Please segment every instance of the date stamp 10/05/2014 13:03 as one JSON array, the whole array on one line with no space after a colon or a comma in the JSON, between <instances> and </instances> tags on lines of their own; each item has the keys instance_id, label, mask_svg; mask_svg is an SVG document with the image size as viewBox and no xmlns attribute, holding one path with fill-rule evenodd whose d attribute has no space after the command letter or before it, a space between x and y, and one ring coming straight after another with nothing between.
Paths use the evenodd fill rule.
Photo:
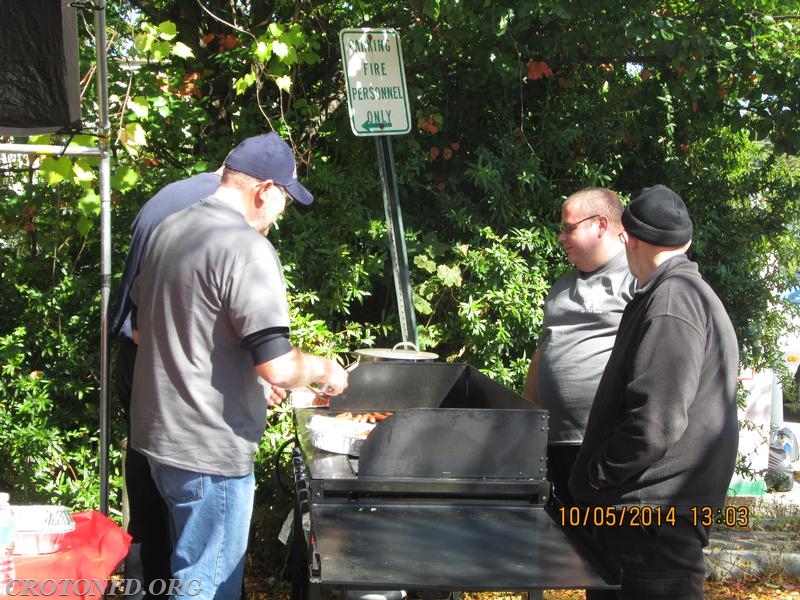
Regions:
<instances>
[{"instance_id":1,"label":"date stamp 10/05/2014 13:03","mask_svg":"<svg viewBox=\"0 0 800 600\"><path fill-rule=\"evenodd\" d=\"M750 523L750 508L746 506L727 505L722 507L704 506L693 506L680 512L674 507L668 507L645 505L634 505L630 506L597 506L593 507L579 506L559 507L557 511L560 525L564 527L649 527L676 526L680 515L684 515L692 526L700 526L748 527Z\"/></svg>"}]
</instances>

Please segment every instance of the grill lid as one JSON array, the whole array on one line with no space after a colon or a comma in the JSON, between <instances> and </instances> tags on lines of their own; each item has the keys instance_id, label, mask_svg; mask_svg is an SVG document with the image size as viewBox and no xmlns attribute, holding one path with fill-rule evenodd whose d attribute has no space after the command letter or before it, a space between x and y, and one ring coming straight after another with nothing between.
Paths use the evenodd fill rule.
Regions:
<instances>
[{"instance_id":1,"label":"grill lid","mask_svg":"<svg viewBox=\"0 0 800 600\"><path fill-rule=\"evenodd\" d=\"M355 353L359 359L378 360L425 361L433 361L438 358L438 354L430 352L420 351L412 342L401 342L390 348L367 348L356 350Z\"/></svg>"}]
</instances>

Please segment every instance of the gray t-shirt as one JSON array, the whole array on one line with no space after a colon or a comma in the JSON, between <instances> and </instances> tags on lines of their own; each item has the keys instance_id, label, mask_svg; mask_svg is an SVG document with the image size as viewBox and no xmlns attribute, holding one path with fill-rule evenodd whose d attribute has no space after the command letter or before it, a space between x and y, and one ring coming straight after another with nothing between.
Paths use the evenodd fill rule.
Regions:
<instances>
[{"instance_id":1,"label":"gray t-shirt","mask_svg":"<svg viewBox=\"0 0 800 600\"><path fill-rule=\"evenodd\" d=\"M192 471L232 477L246 475L253 470L253 457L265 428L266 398L258 379L250 352L242 347L242 339L252 333L274 328L289 331L289 316L281 265L272 243L248 225L240 213L212 197L167 218L151 235L130 295L136 307L140 340L135 367L131 417L131 446L157 462Z\"/></svg>"},{"instance_id":2,"label":"gray t-shirt","mask_svg":"<svg viewBox=\"0 0 800 600\"><path fill-rule=\"evenodd\" d=\"M625 254L623 250L604 266L590 273L584 273L574 269L558 279L549 291L545 301L542 331L538 342L539 358L537 368L538 399L542 407L550 411L548 443L567 443L578 444L582 441L590 408L598 385L612 348L623 311L635 292L635 279L629 271Z\"/></svg>"}]
</instances>

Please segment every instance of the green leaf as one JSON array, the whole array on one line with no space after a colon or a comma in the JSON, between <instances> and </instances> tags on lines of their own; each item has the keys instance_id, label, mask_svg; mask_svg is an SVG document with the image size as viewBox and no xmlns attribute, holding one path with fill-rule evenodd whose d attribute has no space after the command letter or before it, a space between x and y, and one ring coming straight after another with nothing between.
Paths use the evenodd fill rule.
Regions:
<instances>
[{"instance_id":1,"label":"green leaf","mask_svg":"<svg viewBox=\"0 0 800 600\"><path fill-rule=\"evenodd\" d=\"M139 55L145 56L149 55L152 45L154 41L153 37L145 34L139 34L134 36L134 47Z\"/></svg>"},{"instance_id":2,"label":"green leaf","mask_svg":"<svg viewBox=\"0 0 800 600\"><path fill-rule=\"evenodd\" d=\"M433 313L433 309L431 305L427 300L416 294L414 294L412 299L414 308L417 313L424 315L429 315Z\"/></svg>"},{"instance_id":3,"label":"green leaf","mask_svg":"<svg viewBox=\"0 0 800 600\"><path fill-rule=\"evenodd\" d=\"M423 14L435 20L439 19L440 9L438 0L425 0L423 4Z\"/></svg>"},{"instance_id":4,"label":"green leaf","mask_svg":"<svg viewBox=\"0 0 800 600\"><path fill-rule=\"evenodd\" d=\"M85 214L81 214L79 218L77 225L78 232L84 237L88 236L91 231L93 227L93 220L88 218Z\"/></svg>"},{"instance_id":5,"label":"green leaf","mask_svg":"<svg viewBox=\"0 0 800 600\"><path fill-rule=\"evenodd\" d=\"M129 191L135 187L139 180L139 175L133 168L122 166L124 167L118 167L111 176L110 181L112 189L122 193Z\"/></svg>"},{"instance_id":6,"label":"green leaf","mask_svg":"<svg viewBox=\"0 0 800 600\"><path fill-rule=\"evenodd\" d=\"M438 265L437 270L437 275L447 287L460 287L462 283L461 270L457 267L449 267L446 265Z\"/></svg>"},{"instance_id":7,"label":"green leaf","mask_svg":"<svg viewBox=\"0 0 800 600\"><path fill-rule=\"evenodd\" d=\"M160 97L155 97L152 101L152 105L160 116L166 118L172 114L172 110L168 102L163 96L158 96Z\"/></svg>"},{"instance_id":8,"label":"green leaf","mask_svg":"<svg viewBox=\"0 0 800 600\"><path fill-rule=\"evenodd\" d=\"M289 92L291 87L292 82L291 77L287 76L282 76L275 79L276 85L277 83L278 88L284 91Z\"/></svg>"},{"instance_id":9,"label":"green leaf","mask_svg":"<svg viewBox=\"0 0 800 600\"><path fill-rule=\"evenodd\" d=\"M79 146L90 147L97 145L97 138L93 136L89 135L77 135L72 138L72 143Z\"/></svg>"},{"instance_id":10,"label":"green leaf","mask_svg":"<svg viewBox=\"0 0 800 600\"><path fill-rule=\"evenodd\" d=\"M167 40L171 40L176 37L177 33L177 28L175 24L171 21L165 21L160 23L158 27L158 34L161 39Z\"/></svg>"},{"instance_id":11,"label":"green leaf","mask_svg":"<svg viewBox=\"0 0 800 600\"><path fill-rule=\"evenodd\" d=\"M235 79L234 85L237 95L243 94L248 88L254 84L256 78L254 73L251 72L236 80Z\"/></svg>"},{"instance_id":12,"label":"green leaf","mask_svg":"<svg viewBox=\"0 0 800 600\"><path fill-rule=\"evenodd\" d=\"M72 166L72 170L74 174L74 180L80 184L89 183L95 181L97 177L94 170L87 159L78 159Z\"/></svg>"},{"instance_id":13,"label":"green leaf","mask_svg":"<svg viewBox=\"0 0 800 600\"><path fill-rule=\"evenodd\" d=\"M128 100L128 107L139 119L143 120L147 119L149 112L149 108L146 97L140 96L136 96Z\"/></svg>"},{"instance_id":14,"label":"green leaf","mask_svg":"<svg viewBox=\"0 0 800 600\"><path fill-rule=\"evenodd\" d=\"M136 155L139 153L139 149L147 145L147 136L141 124L137 123L128 123L120 134L120 141L131 154Z\"/></svg>"},{"instance_id":15,"label":"green leaf","mask_svg":"<svg viewBox=\"0 0 800 600\"><path fill-rule=\"evenodd\" d=\"M160 61L166 58L170 53L171 49L171 45L168 41L153 42L150 52L150 55L152 59L156 61Z\"/></svg>"},{"instance_id":16,"label":"green leaf","mask_svg":"<svg viewBox=\"0 0 800 600\"><path fill-rule=\"evenodd\" d=\"M289 54L289 47L283 42L275 40L271 44L272 52L280 58L286 58Z\"/></svg>"},{"instance_id":17,"label":"green leaf","mask_svg":"<svg viewBox=\"0 0 800 600\"><path fill-rule=\"evenodd\" d=\"M416 267L425 271L432 274L436 271L437 266L434 260L423 254L419 254L413 258L413 262Z\"/></svg>"},{"instance_id":18,"label":"green leaf","mask_svg":"<svg viewBox=\"0 0 800 600\"><path fill-rule=\"evenodd\" d=\"M194 56L193 50L188 46L182 42L176 42L172 47L172 54L178 57L183 58L189 58Z\"/></svg>"},{"instance_id":19,"label":"green leaf","mask_svg":"<svg viewBox=\"0 0 800 600\"><path fill-rule=\"evenodd\" d=\"M86 189L82 197L78 201L78 208L86 215L100 215L101 205L100 197L94 189Z\"/></svg>"},{"instance_id":20,"label":"green leaf","mask_svg":"<svg viewBox=\"0 0 800 600\"><path fill-rule=\"evenodd\" d=\"M266 62L270 59L272 52L270 45L263 41L259 41L256 46L254 53L257 58L262 62Z\"/></svg>"},{"instance_id":21,"label":"green leaf","mask_svg":"<svg viewBox=\"0 0 800 600\"><path fill-rule=\"evenodd\" d=\"M67 157L63 157L57 158L49 156L43 159L40 166L40 169L48 185L53 187L65 180L71 180L73 176L72 161Z\"/></svg>"}]
</instances>

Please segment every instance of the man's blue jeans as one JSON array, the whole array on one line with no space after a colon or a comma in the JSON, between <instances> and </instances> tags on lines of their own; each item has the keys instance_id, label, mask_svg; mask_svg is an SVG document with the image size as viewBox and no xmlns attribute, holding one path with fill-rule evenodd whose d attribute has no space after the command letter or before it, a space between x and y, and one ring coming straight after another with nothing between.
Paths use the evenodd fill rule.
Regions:
<instances>
[{"instance_id":1,"label":"man's blue jeans","mask_svg":"<svg viewBox=\"0 0 800 600\"><path fill-rule=\"evenodd\" d=\"M241 596L244 567L255 488L254 473L239 477L215 476L183 470L150 460L151 471L155 482L169 509L173 548L171 560L172 577L182 586L174 593L195 600L235 600Z\"/></svg>"}]
</instances>

